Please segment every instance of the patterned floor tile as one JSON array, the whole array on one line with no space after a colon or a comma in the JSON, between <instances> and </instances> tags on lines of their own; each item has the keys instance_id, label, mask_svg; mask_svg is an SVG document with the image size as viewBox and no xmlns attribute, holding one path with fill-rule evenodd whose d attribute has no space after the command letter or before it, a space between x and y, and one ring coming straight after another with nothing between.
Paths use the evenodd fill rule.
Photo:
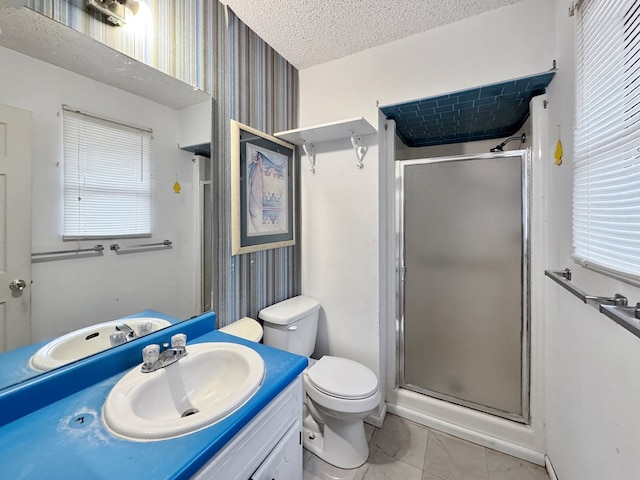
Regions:
<instances>
[{"instance_id":1,"label":"patterned floor tile","mask_svg":"<svg viewBox=\"0 0 640 480\"><path fill-rule=\"evenodd\" d=\"M371 450L369 458L367 462L357 470L356 480L422 480L422 470L418 468L388 456L377 450Z\"/></svg>"},{"instance_id":2,"label":"patterned floor tile","mask_svg":"<svg viewBox=\"0 0 640 480\"><path fill-rule=\"evenodd\" d=\"M424 470L444 480L488 480L488 474L486 452L484 447L432 430L429 436L424 466Z\"/></svg>"},{"instance_id":3,"label":"patterned floor tile","mask_svg":"<svg viewBox=\"0 0 640 480\"><path fill-rule=\"evenodd\" d=\"M429 432L427 428L395 415L387 414L383 425L381 429L376 429L370 442L370 450L376 450L396 459L404 462L421 469L423 468L424 460Z\"/></svg>"}]
</instances>

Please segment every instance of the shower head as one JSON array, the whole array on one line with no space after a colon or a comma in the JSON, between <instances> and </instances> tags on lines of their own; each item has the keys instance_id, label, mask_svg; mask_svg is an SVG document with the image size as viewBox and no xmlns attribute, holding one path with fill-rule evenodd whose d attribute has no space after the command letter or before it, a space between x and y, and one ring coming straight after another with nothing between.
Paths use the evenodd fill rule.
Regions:
<instances>
[{"instance_id":1,"label":"shower head","mask_svg":"<svg viewBox=\"0 0 640 480\"><path fill-rule=\"evenodd\" d=\"M526 137L527 138L525 133L521 133L523 134L521 136L517 136L511 137L507 139L495 147L490 149L490 152L499 152L503 151L503 147L508 143L513 140L520 140L523 145L526 141Z\"/></svg>"}]
</instances>

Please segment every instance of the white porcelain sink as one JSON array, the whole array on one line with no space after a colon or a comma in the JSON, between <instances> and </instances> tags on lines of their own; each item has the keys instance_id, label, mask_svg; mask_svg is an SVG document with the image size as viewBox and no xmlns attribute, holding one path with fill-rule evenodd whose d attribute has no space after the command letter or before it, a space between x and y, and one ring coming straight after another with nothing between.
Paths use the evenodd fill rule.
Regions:
<instances>
[{"instance_id":1,"label":"white porcelain sink","mask_svg":"<svg viewBox=\"0 0 640 480\"><path fill-rule=\"evenodd\" d=\"M173 364L150 373L142 373L140 365L128 373L112 388L103 406L103 417L105 425L115 434L134 440L148 441L165 439L192 433L213 424L234 412L253 396L263 381L265 370L264 362L261 356L251 348L234 343L216 342L187 345L187 356Z\"/></svg>"},{"instance_id":2,"label":"white porcelain sink","mask_svg":"<svg viewBox=\"0 0 640 480\"><path fill-rule=\"evenodd\" d=\"M130 317L97 324L77 330L53 340L39 349L30 359L30 367L40 371L47 371L111 348L110 334L116 331L116 326L125 323L135 331L140 323L151 323L153 332L171 325L169 321L153 317Z\"/></svg>"}]
</instances>

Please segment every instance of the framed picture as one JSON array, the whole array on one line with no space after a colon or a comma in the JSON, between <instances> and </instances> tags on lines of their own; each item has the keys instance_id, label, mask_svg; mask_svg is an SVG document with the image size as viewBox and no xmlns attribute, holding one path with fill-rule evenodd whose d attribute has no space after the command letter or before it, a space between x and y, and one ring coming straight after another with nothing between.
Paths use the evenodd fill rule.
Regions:
<instances>
[{"instance_id":1,"label":"framed picture","mask_svg":"<svg viewBox=\"0 0 640 480\"><path fill-rule=\"evenodd\" d=\"M232 254L234 255L294 245L295 241L294 146L279 139L232 120L231 125L231 163L232 227Z\"/></svg>"}]
</instances>

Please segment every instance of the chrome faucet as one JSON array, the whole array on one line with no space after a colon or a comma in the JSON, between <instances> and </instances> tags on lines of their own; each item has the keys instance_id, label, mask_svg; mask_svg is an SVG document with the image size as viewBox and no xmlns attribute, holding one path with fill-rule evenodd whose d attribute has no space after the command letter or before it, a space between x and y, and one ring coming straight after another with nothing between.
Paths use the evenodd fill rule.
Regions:
<instances>
[{"instance_id":1,"label":"chrome faucet","mask_svg":"<svg viewBox=\"0 0 640 480\"><path fill-rule=\"evenodd\" d=\"M143 363L141 369L142 373L150 373L170 365L176 362L187 355L186 344L186 334L177 334L171 337L171 347L160 352L160 345L152 344L145 346L142 351Z\"/></svg>"},{"instance_id":2,"label":"chrome faucet","mask_svg":"<svg viewBox=\"0 0 640 480\"><path fill-rule=\"evenodd\" d=\"M116 330L124 332L127 339L127 341L131 340L138 337L137 333L128 325L126 323L116 324Z\"/></svg>"}]
</instances>

